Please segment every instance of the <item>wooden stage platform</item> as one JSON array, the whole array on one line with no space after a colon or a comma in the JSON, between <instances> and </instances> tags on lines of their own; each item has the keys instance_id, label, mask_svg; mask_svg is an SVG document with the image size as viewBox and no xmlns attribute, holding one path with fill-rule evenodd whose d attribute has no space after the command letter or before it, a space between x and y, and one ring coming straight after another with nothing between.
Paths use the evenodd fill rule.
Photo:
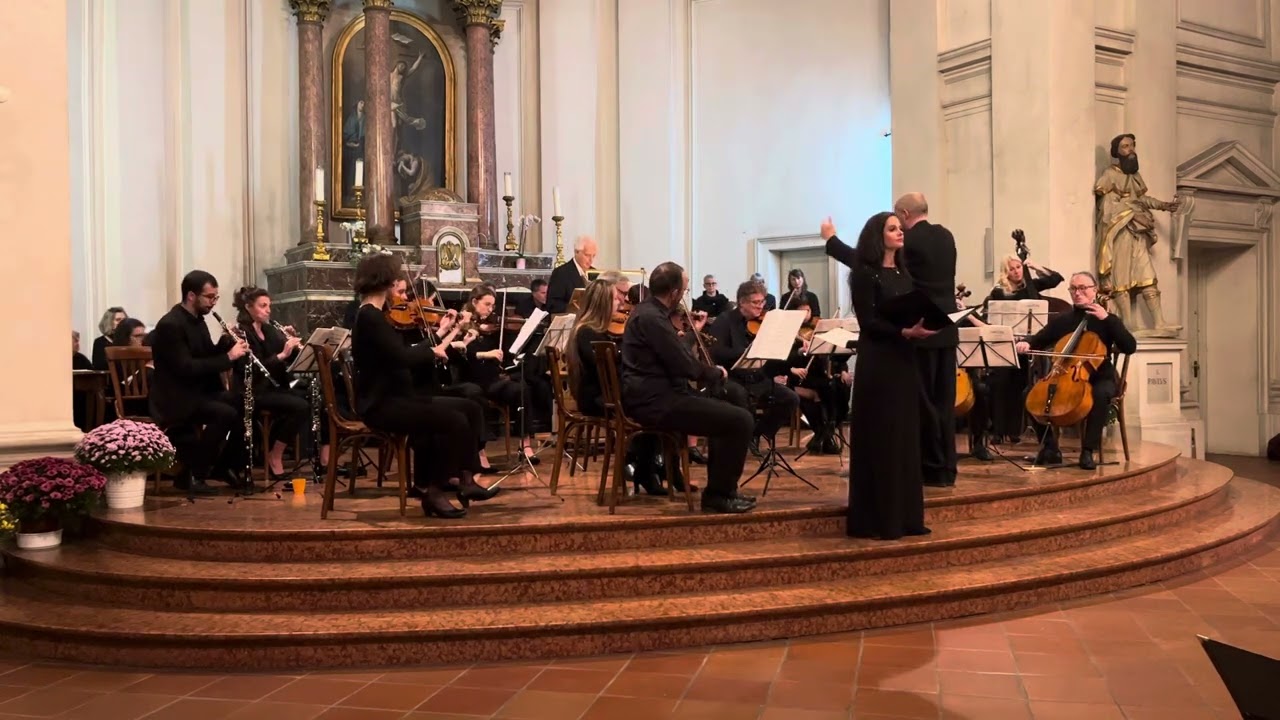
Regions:
<instances>
[{"instance_id":1,"label":"wooden stage platform","mask_svg":"<svg viewBox=\"0 0 1280 720\"><path fill-rule=\"evenodd\" d=\"M392 490L363 479L354 498L342 492L328 521L319 520L319 488L242 498L223 496L194 501L163 494L138 511L104 512L91 523L92 537L49 551L6 551L7 574L0 612L0 648L41 657L126 666L247 670L447 663L629 652L848 631L999 611L1150 583L1246 553L1271 530L1280 511L1280 490L1239 478L1219 465L1180 458L1172 448L1151 444L1135 447L1132 461L1085 472L1074 468L1025 472L1006 462L965 461L955 489L927 489L927 520L934 534L887 543L843 536L845 485L835 457L807 458L796 466L819 490L786 476L774 479L755 512L737 517L687 512L684 502L643 496L629 498L614 517L594 504L597 471L562 479L560 498L531 477L511 477L499 498L473 506L464 521L425 520L414 504L402 519ZM760 494L759 478L746 491Z\"/></svg>"}]
</instances>

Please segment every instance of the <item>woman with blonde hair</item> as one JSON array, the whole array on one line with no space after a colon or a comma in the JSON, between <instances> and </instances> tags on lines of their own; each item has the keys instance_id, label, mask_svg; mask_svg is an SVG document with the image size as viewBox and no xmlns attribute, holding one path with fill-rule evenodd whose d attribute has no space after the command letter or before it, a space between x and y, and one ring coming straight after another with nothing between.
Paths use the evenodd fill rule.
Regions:
<instances>
[{"instance_id":1,"label":"woman with blonde hair","mask_svg":"<svg viewBox=\"0 0 1280 720\"><path fill-rule=\"evenodd\" d=\"M107 371L107 362L105 349L113 344L113 333L119 324L129 317L124 307L114 306L107 309L97 325L100 334L93 343L91 356L94 370Z\"/></svg>"},{"instance_id":2,"label":"woman with blonde hair","mask_svg":"<svg viewBox=\"0 0 1280 720\"><path fill-rule=\"evenodd\" d=\"M1041 299L1041 293L1057 286L1063 282L1063 276L1053 271L1033 263L1030 259L1024 261L1011 254L1003 257L996 272L997 282L986 300L1004 300ZM1028 277L1027 269L1033 270L1038 277Z\"/></svg>"},{"instance_id":3,"label":"woman with blonde hair","mask_svg":"<svg viewBox=\"0 0 1280 720\"><path fill-rule=\"evenodd\" d=\"M604 414L599 376L591 343L610 340L607 330L612 316L618 305L615 289L616 281L606 273L591 283L585 291L581 311L575 323L566 354L566 360L569 367L570 387L579 409L583 414L598 417Z\"/></svg>"}]
</instances>

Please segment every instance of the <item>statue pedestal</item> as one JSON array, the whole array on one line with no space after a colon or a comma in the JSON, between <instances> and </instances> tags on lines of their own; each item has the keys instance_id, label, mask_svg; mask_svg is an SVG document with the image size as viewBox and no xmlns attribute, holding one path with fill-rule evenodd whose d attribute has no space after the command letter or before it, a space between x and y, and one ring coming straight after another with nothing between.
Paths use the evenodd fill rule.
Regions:
<instances>
[{"instance_id":1,"label":"statue pedestal","mask_svg":"<svg viewBox=\"0 0 1280 720\"><path fill-rule=\"evenodd\" d=\"M1125 418L1131 444L1140 440L1165 444L1176 448L1187 458L1193 457L1191 425L1182 413L1180 388L1181 368L1187 345L1186 341L1170 339L1140 339L1137 352L1130 361L1127 392L1125 400Z\"/></svg>"}]
</instances>

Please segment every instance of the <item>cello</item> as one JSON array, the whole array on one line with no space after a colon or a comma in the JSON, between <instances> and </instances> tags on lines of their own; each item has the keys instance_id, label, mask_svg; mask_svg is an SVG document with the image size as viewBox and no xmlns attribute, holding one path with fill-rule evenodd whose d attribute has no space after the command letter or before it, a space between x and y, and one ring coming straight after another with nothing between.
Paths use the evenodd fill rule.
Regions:
<instances>
[{"instance_id":1,"label":"cello","mask_svg":"<svg viewBox=\"0 0 1280 720\"><path fill-rule=\"evenodd\" d=\"M1080 322L1073 333L1060 339L1052 352L1033 352L1028 354L1053 357L1053 364L1047 374L1033 385L1025 398L1025 409L1037 422L1061 427L1075 425L1087 417L1093 406L1093 395L1090 377L1107 360L1109 349L1097 334L1086 329L1088 318L1088 314ZM1104 306L1100 297L1097 304Z\"/></svg>"},{"instance_id":2,"label":"cello","mask_svg":"<svg viewBox=\"0 0 1280 720\"><path fill-rule=\"evenodd\" d=\"M970 376L965 368L956 367L956 389L954 411L956 417L963 417L971 411L976 401L976 396ZM963 298L970 296L972 292L963 284L959 284L956 289L956 296L957 306L961 307Z\"/></svg>"}]
</instances>

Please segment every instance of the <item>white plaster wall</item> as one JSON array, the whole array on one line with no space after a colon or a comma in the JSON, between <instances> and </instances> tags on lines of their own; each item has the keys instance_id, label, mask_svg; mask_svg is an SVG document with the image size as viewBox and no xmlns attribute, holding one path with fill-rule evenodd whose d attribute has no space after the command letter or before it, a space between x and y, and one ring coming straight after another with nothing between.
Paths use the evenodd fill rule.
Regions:
<instances>
[{"instance_id":1,"label":"white plaster wall","mask_svg":"<svg viewBox=\"0 0 1280 720\"><path fill-rule=\"evenodd\" d=\"M529 212L543 217L540 199L541 178L539 172L537 54L537 3L533 0L509 0L503 4L501 17L505 22L501 40L494 53L495 120L498 193L502 192L502 173L511 172L514 192L513 219ZM526 251L537 251L541 245L540 228L527 238ZM505 204L499 203L504 225L499 247L505 243ZM515 233L519 242L518 227Z\"/></svg>"},{"instance_id":2,"label":"white plaster wall","mask_svg":"<svg viewBox=\"0 0 1280 720\"><path fill-rule=\"evenodd\" d=\"M1258 359L1259 340L1255 330L1258 317L1258 265L1261 253L1256 247L1215 253L1207 292L1210 299L1206 324L1208 356L1204 364L1204 400L1201 411L1206 418L1206 449L1210 452L1253 455L1260 451L1259 417L1263 410L1259 393L1261 377Z\"/></svg>"},{"instance_id":3,"label":"white plaster wall","mask_svg":"<svg viewBox=\"0 0 1280 720\"><path fill-rule=\"evenodd\" d=\"M690 276L715 273L730 289L750 273L751 258L743 240L758 237L811 234L824 217L832 214L845 237L854 239L868 215L891 206L891 141L882 134L889 126L888 11L886 0L798 0L784 5L768 0L736 0L732 2L694 2L692 15L691 46L693 252ZM794 22L797 15L824 19L820 25Z\"/></svg>"}]
</instances>

